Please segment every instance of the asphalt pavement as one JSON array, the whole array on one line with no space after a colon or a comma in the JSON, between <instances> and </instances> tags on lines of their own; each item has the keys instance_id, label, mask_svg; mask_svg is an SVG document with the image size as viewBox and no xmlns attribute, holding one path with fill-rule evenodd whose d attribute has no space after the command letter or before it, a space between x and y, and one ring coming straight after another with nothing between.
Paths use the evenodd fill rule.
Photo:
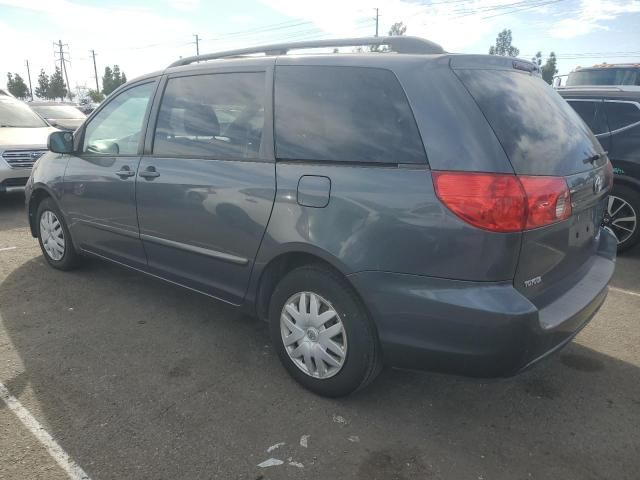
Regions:
<instances>
[{"instance_id":1,"label":"asphalt pavement","mask_svg":"<svg viewBox=\"0 0 640 480\"><path fill-rule=\"evenodd\" d=\"M386 370L370 387L346 399L328 400L307 392L289 378L270 345L266 325L213 300L101 261L89 261L79 270L66 273L53 270L42 260L36 240L29 235L21 195L0 198L0 382L92 479L395 479L564 479L639 479L640 471L640 248L619 257L609 298L593 321L565 350L516 378L486 381L432 373ZM7 406L0 400L0 479L59 479L67 476L48 451Z\"/></svg>"}]
</instances>

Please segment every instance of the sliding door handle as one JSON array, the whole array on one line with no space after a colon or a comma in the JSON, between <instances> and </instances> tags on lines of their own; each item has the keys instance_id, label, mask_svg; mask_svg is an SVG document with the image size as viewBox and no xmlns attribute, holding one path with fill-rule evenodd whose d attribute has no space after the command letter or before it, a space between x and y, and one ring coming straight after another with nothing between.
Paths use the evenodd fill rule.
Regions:
<instances>
[{"instance_id":1,"label":"sliding door handle","mask_svg":"<svg viewBox=\"0 0 640 480\"><path fill-rule=\"evenodd\" d=\"M160 176L160 173L156 171L155 167L151 166L149 166L144 170L138 173L139 176L146 179L152 179Z\"/></svg>"}]
</instances>

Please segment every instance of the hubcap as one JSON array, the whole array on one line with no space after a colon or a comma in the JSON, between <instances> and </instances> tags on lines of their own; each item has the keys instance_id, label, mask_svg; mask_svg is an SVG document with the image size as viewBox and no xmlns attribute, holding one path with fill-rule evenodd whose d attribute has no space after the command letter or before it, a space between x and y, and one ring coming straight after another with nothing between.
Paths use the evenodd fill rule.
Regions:
<instances>
[{"instance_id":1,"label":"hubcap","mask_svg":"<svg viewBox=\"0 0 640 480\"><path fill-rule=\"evenodd\" d=\"M47 255L53 260L57 261L61 260L65 252L65 241L64 234L61 223L55 214L52 211L46 210L42 213L40 220L40 236L42 244Z\"/></svg>"},{"instance_id":2,"label":"hubcap","mask_svg":"<svg viewBox=\"0 0 640 480\"><path fill-rule=\"evenodd\" d=\"M316 378L325 379L336 375L343 367L347 352L347 337L342 320L331 304L321 296L312 292L301 292L292 296L286 301L280 317L281 337L289 357L298 368L308 375Z\"/></svg>"},{"instance_id":3,"label":"hubcap","mask_svg":"<svg viewBox=\"0 0 640 480\"><path fill-rule=\"evenodd\" d=\"M624 242L632 236L636 230L638 217L632 205L623 199L614 195L610 195L608 199L608 203L603 222L603 227L612 233L616 237L618 245Z\"/></svg>"}]
</instances>

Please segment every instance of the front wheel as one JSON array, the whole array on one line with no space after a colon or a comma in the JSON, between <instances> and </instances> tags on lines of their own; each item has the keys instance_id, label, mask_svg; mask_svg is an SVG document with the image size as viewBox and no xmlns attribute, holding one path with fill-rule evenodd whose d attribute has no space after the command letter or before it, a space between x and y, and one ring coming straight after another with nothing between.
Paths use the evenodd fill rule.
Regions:
<instances>
[{"instance_id":1,"label":"front wheel","mask_svg":"<svg viewBox=\"0 0 640 480\"><path fill-rule=\"evenodd\" d=\"M626 250L636 244L640 236L639 214L640 212L640 193L626 185L615 184L609 196L603 224L604 228L613 233L617 240L617 247L619 252Z\"/></svg>"},{"instance_id":2,"label":"front wheel","mask_svg":"<svg viewBox=\"0 0 640 480\"><path fill-rule=\"evenodd\" d=\"M75 250L71 241L71 236L61 213L51 198L47 198L42 201L38 207L36 215L38 231L38 239L43 255L49 264L53 267L60 270L70 270L76 267L79 263L79 256Z\"/></svg>"},{"instance_id":3,"label":"front wheel","mask_svg":"<svg viewBox=\"0 0 640 480\"><path fill-rule=\"evenodd\" d=\"M372 381L379 372L381 365L378 342L374 327L361 303L347 282L339 274L320 266L303 266L287 274L276 287L271 300L269 314L271 335L281 361L292 377L306 388L320 395L334 397L347 395L365 386Z\"/></svg>"}]
</instances>

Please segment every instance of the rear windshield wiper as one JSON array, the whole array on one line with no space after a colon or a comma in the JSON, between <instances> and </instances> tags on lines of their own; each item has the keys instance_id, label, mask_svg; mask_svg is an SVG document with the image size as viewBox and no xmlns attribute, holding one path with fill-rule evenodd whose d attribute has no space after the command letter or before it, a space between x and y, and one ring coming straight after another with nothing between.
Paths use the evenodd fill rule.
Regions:
<instances>
[{"instance_id":1,"label":"rear windshield wiper","mask_svg":"<svg viewBox=\"0 0 640 480\"><path fill-rule=\"evenodd\" d=\"M583 163L594 163L608 153L606 152L602 153L604 154L596 154L592 156L588 157L583 160Z\"/></svg>"}]
</instances>

